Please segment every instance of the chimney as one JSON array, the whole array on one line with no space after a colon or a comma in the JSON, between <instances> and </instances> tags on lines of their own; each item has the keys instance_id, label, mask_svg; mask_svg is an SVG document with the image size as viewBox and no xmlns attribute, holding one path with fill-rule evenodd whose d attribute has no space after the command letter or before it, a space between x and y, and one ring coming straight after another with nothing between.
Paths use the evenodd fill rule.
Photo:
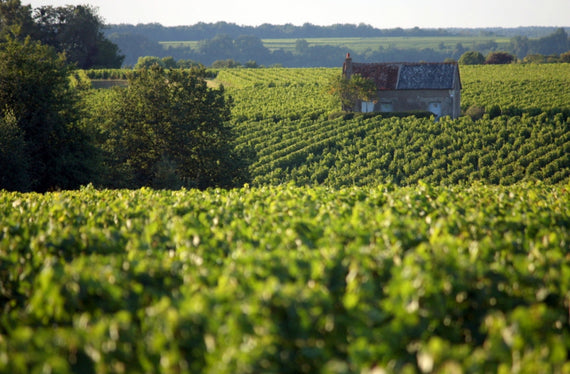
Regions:
<instances>
[{"instance_id":1,"label":"chimney","mask_svg":"<svg viewBox=\"0 0 570 374\"><path fill-rule=\"evenodd\" d=\"M346 79L350 79L352 74L352 59L349 52L346 55L345 61L343 65L343 75Z\"/></svg>"}]
</instances>

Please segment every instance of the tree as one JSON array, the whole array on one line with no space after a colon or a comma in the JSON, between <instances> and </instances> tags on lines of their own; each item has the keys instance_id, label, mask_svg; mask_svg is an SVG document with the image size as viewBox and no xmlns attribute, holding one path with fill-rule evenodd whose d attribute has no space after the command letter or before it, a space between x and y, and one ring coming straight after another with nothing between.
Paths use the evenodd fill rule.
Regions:
<instances>
[{"instance_id":1,"label":"tree","mask_svg":"<svg viewBox=\"0 0 570 374\"><path fill-rule=\"evenodd\" d=\"M522 59L523 58L528 54L530 46L530 42L527 36L517 36L513 38L512 38L510 42L510 48L513 52L517 56Z\"/></svg>"},{"instance_id":2,"label":"tree","mask_svg":"<svg viewBox=\"0 0 570 374\"><path fill-rule=\"evenodd\" d=\"M305 54L309 49L309 43L304 39L297 39L295 45L295 52L298 54Z\"/></svg>"},{"instance_id":3,"label":"tree","mask_svg":"<svg viewBox=\"0 0 570 374\"><path fill-rule=\"evenodd\" d=\"M547 59L547 57L543 55L539 54L528 54L530 55L525 56L523 60L524 63L545 63Z\"/></svg>"},{"instance_id":4,"label":"tree","mask_svg":"<svg viewBox=\"0 0 570 374\"><path fill-rule=\"evenodd\" d=\"M341 75L333 77L329 83L329 93L339 98L341 102L343 111L353 111L359 100L366 101L371 101L375 99L377 94L377 89L373 80L365 78L357 74L353 74L349 79Z\"/></svg>"},{"instance_id":5,"label":"tree","mask_svg":"<svg viewBox=\"0 0 570 374\"><path fill-rule=\"evenodd\" d=\"M534 53L546 55L557 54L562 53L570 48L570 43L567 32L563 28L559 28L551 34L534 41L532 51Z\"/></svg>"},{"instance_id":6,"label":"tree","mask_svg":"<svg viewBox=\"0 0 570 374\"><path fill-rule=\"evenodd\" d=\"M76 188L82 184L90 182L95 170L92 164L96 152L89 142L86 133L78 126L79 112L77 93L70 87L70 68L63 55L57 55L53 49L29 38L22 42L10 37L0 45L0 119L10 147L17 150L12 167L17 164L29 179L10 188L23 190L32 189L38 191L45 191L57 188Z\"/></svg>"},{"instance_id":7,"label":"tree","mask_svg":"<svg viewBox=\"0 0 570 374\"><path fill-rule=\"evenodd\" d=\"M506 52L490 52L485 60L485 64L509 64L516 60L516 57Z\"/></svg>"},{"instance_id":8,"label":"tree","mask_svg":"<svg viewBox=\"0 0 570 374\"><path fill-rule=\"evenodd\" d=\"M83 69L94 68L119 68L122 64L124 57L118 53L118 47L106 38L102 32L103 22L94 9L89 6L80 5L60 7L44 6L34 10L34 19L37 29L37 39L43 43L52 46L59 52L65 52L68 60Z\"/></svg>"},{"instance_id":9,"label":"tree","mask_svg":"<svg viewBox=\"0 0 570 374\"><path fill-rule=\"evenodd\" d=\"M160 57L152 56L145 56L143 57L139 57L137 62L134 67L134 69L140 69L149 68L154 65L156 64L164 68L165 66L164 62Z\"/></svg>"},{"instance_id":10,"label":"tree","mask_svg":"<svg viewBox=\"0 0 570 374\"><path fill-rule=\"evenodd\" d=\"M31 180L28 174L30 163L29 157L26 153L26 145L23 132L18 126L15 116L10 112L5 112L0 118L0 189L27 191L30 189Z\"/></svg>"},{"instance_id":11,"label":"tree","mask_svg":"<svg viewBox=\"0 0 570 374\"><path fill-rule=\"evenodd\" d=\"M228 59L226 60L217 60L213 62L211 66L214 68L218 69L222 69L235 68L241 67L241 64L233 59Z\"/></svg>"},{"instance_id":12,"label":"tree","mask_svg":"<svg viewBox=\"0 0 570 374\"><path fill-rule=\"evenodd\" d=\"M124 64L131 67L136 64L139 57L142 56L163 56L166 52L158 42L151 40L142 35L125 33L113 33L109 35L109 40L116 44L119 48L121 52L125 55Z\"/></svg>"},{"instance_id":13,"label":"tree","mask_svg":"<svg viewBox=\"0 0 570 374\"><path fill-rule=\"evenodd\" d=\"M485 58L480 52L476 51L469 51L467 52L466 52L459 58L458 63L462 65L475 65L484 64L485 62Z\"/></svg>"},{"instance_id":14,"label":"tree","mask_svg":"<svg viewBox=\"0 0 570 374\"><path fill-rule=\"evenodd\" d=\"M206 57L211 61L230 59L236 56L238 52L233 40L229 35L221 34L223 35L217 35L211 39L201 41L198 48L199 52Z\"/></svg>"},{"instance_id":15,"label":"tree","mask_svg":"<svg viewBox=\"0 0 570 374\"><path fill-rule=\"evenodd\" d=\"M205 70L201 69L183 70L179 69L165 70L157 64L147 69L138 70L129 74L129 84L127 88L118 88L111 92L113 96L97 115L103 117L92 119L103 123L102 130L104 136L102 147L107 156L106 162L109 172L106 186L135 188L145 186L160 188L174 188L182 186L204 188L216 186L229 187L244 183L247 179L247 166L232 144L234 135L226 123L229 119L231 100L225 99L223 87L216 89L208 88L204 78Z\"/></svg>"},{"instance_id":16,"label":"tree","mask_svg":"<svg viewBox=\"0 0 570 374\"><path fill-rule=\"evenodd\" d=\"M563 53L560 56L560 61L566 63L570 63L570 51Z\"/></svg>"},{"instance_id":17,"label":"tree","mask_svg":"<svg viewBox=\"0 0 570 374\"><path fill-rule=\"evenodd\" d=\"M254 60L262 60L266 59L269 55L269 50L264 46L262 41L259 37L244 35L235 39L234 44L237 50L237 57L239 61L244 62Z\"/></svg>"},{"instance_id":18,"label":"tree","mask_svg":"<svg viewBox=\"0 0 570 374\"><path fill-rule=\"evenodd\" d=\"M30 5L22 6L20 0L0 0L0 39L4 39L8 35L19 38L21 40L25 39L25 37L34 33L35 27L31 13L33 12Z\"/></svg>"}]
</instances>

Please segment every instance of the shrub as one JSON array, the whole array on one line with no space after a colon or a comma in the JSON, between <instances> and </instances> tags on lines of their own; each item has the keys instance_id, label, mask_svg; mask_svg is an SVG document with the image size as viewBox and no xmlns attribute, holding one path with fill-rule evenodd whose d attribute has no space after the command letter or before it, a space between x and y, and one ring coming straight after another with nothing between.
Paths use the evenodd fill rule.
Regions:
<instances>
[{"instance_id":1,"label":"shrub","mask_svg":"<svg viewBox=\"0 0 570 374\"><path fill-rule=\"evenodd\" d=\"M475 105L473 105L469 107L465 113L467 116L471 117L474 121L482 118L485 113L485 109L483 107Z\"/></svg>"},{"instance_id":2,"label":"shrub","mask_svg":"<svg viewBox=\"0 0 570 374\"><path fill-rule=\"evenodd\" d=\"M485 64L509 64L515 61L516 57L513 55L506 52L490 52L485 61Z\"/></svg>"},{"instance_id":3,"label":"shrub","mask_svg":"<svg viewBox=\"0 0 570 374\"><path fill-rule=\"evenodd\" d=\"M476 51L468 51L463 54L460 58L458 62L459 64L466 65L475 65L484 64L485 62L485 58L480 52Z\"/></svg>"},{"instance_id":4,"label":"shrub","mask_svg":"<svg viewBox=\"0 0 570 374\"><path fill-rule=\"evenodd\" d=\"M501 110L500 106L495 104L490 107L488 111L489 117L492 119L497 117L501 115Z\"/></svg>"}]
</instances>

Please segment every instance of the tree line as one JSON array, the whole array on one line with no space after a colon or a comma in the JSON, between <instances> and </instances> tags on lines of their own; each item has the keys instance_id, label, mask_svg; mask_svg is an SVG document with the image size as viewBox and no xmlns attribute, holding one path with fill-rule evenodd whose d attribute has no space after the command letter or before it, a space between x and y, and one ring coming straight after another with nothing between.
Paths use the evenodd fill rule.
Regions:
<instances>
[{"instance_id":1,"label":"tree line","mask_svg":"<svg viewBox=\"0 0 570 374\"><path fill-rule=\"evenodd\" d=\"M93 7L86 5L56 7L50 6L44 6L32 9L30 5L22 5L20 0L0 0L0 37L4 38L11 35L21 41L28 37L50 47L59 53L65 53L67 60L82 69L95 68L120 68L125 57L119 51L118 46L107 38L103 31L105 27L102 20Z\"/></svg>"},{"instance_id":2,"label":"tree line","mask_svg":"<svg viewBox=\"0 0 570 374\"><path fill-rule=\"evenodd\" d=\"M417 27L410 29L395 28L391 29L380 29L364 23L357 24L337 24L326 26L315 25L308 23L298 26L292 24L276 25L266 23L258 26L248 26L225 22L207 23L200 22L194 25L168 27L157 23L130 25L132 24L115 24L109 26L107 33L130 34L142 35L153 41L194 41L210 39L218 35L224 34L236 37L242 35L248 35L260 38L306 38L329 37L369 37L392 36L450 36L456 34L445 29L421 29Z\"/></svg>"},{"instance_id":3,"label":"tree line","mask_svg":"<svg viewBox=\"0 0 570 374\"><path fill-rule=\"evenodd\" d=\"M380 46L376 49L369 49L365 51L355 51L350 48L330 45L310 45L305 38L297 39L294 50L277 49L271 50L264 46L261 37L254 35L244 35L219 34L207 39L200 40L195 47L186 47L164 48L158 41L151 39L144 34L114 33L109 34L109 38L118 45L125 56L125 66L134 66L142 56L152 56L161 58L169 56L177 60L188 60L208 66L226 67L245 66L249 67L278 65L286 67L332 67L339 66L339 56L343 56L349 51L356 60L364 62L379 62L402 61L417 62L421 61L436 62L452 59L457 61L464 53L471 51L487 54L494 52L507 52L520 59L527 57L530 62L542 62L539 56L547 56L543 62L556 62L560 55L570 50L570 40L564 28L558 28L551 34L535 39L520 36L512 38L507 51L500 51L497 43L492 40L476 43L468 48L459 42L452 48L400 48L393 46L386 47Z\"/></svg>"},{"instance_id":4,"label":"tree line","mask_svg":"<svg viewBox=\"0 0 570 374\"><path fill-rule=\"evenodd\" d=\"M423 28L416 27L407 29L400 28L382 29L364 23L356 24L336 24L325 26L321 26L308 23L298 26L291 24L275 25L267 23L257 26L238 25L234 23L223 22L209 23L200 22L193 25L181 26L164 26L158 23L140 24L135 25L129 24L112 24L105 30L108 35L115 33L120 34L135 34L144 36L150 40L159 41L196 41L210 39L217 35L226 34L235 38L241 35L248 35L260 38L295 38L302 39L306 38L333 37L422 37L447 36L502 36L506 37L525 36L529 38L539 38L555 32L556 27L533 27L499 28Z\"/></svg>"},{"instance_id":5,"label":"tree line","mask_svg":"<svg viewBox=\"0 0 570 374\"><path fill-rule=\"evenodd\" d=\"M76 21L71 15L91 14L90 19L98 19L93 9L80 6L41 9L32 15L28 6L21 6L18 0L1 0L0 5L0 178L0 189L41 192L60 189L72 189L91 183L99 187L118 188L135 188L146 186L157 188L206 187L229 187L246 182L246 151L237 152L232 145L234 135L227 123L230 117L231 99L227 98L223 88L214 89L207 87L205 69L164 69L159 66L133 71L127 75L128 87L94 91L84 71L75 69L81 62L92 63L99 58L69 45L66 38ZM46 27L55 19L64 19L71 24L69 28ZM100 39L102 45L113 45L108 40Z\"/></svg>"}]
</instances>

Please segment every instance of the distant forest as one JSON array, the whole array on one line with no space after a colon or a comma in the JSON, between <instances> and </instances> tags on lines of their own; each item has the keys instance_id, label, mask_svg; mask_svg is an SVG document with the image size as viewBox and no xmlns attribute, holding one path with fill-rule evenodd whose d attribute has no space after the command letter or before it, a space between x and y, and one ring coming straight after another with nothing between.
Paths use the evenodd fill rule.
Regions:
<instances>
[{"instance_id":1,"label":"distant forest","mask_svg":"<svg viewBox=\"0 0 570 374\"><path fill-rule=\"evenodd\" d=\"M530 54L557 55L570 50L568 35L569 28L542 27L494 28L448 28L431 29L411 28L378 29L366 24L337 24L329 26L320 26L307 23L299 27L291 24L279 25L264 24L259 26L245 26L224 22L216 23L200 23L189 26L166 27L156 23L132 25L128 24L108 25L105 31L107 37L117 45L125 56L124 66L134 66L140 57L147 56L165 57L170 56L177 60L193 61L207 66L224 61L226 65L266 66L277 65L288 67L338 66L345 53L349 52L360 61L442 61L446 59L458 59L464 53L473 49L486 54L500 49L493 39L510 38L510 44L506 51L521 59ZM406 49L393 47L387 48L381 47L361 53L342 47L328 45L310 46L303 40L307 38L380 37L452 37L450 36L475 37L488 37L489 41L468 48L459 43L452 49L422 48ZM263 45L262 39L297 39L296 51L270 50ZM166 41L191 41L198 42L196 48L182 47L166 49L159 42Z\"/></svg>"}]
</instances>

